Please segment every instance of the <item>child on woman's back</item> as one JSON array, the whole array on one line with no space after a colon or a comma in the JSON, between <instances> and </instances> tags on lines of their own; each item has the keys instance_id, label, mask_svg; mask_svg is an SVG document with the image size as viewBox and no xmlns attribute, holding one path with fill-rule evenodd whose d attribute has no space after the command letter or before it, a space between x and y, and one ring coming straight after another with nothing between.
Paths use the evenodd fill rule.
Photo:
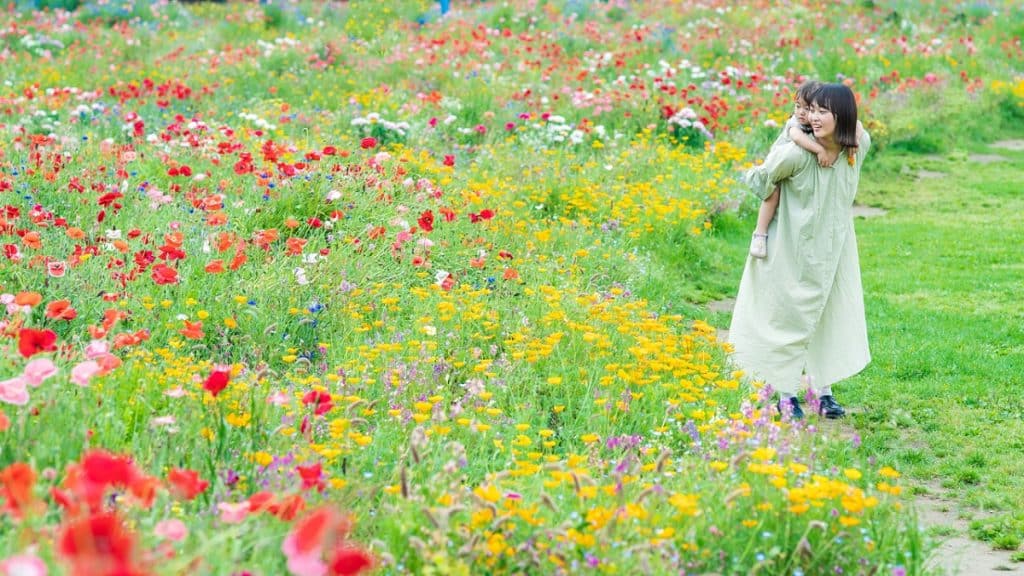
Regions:
<instances>
[{"instance_id":1,"label":"child on woman's back","mask_svg":"<svg viewBox=\"0 0 1024 576\"><path fill-rule=\"evenodd\" d=\"M795 96L795 108L794 113L787 122L782 132L773 144L772 148L791 141L808 151L816 154L820 165L824 167L830 167L832 162L828 159L824 148L814 140L809 122L807 118L807 112L811 96L823 85L819 82L811 80L804 83L799 87ZM758 217L749 252L754 258L765 258L767 254L767 233L769 225L775 216L780 199L780 189L777 185L772 194L762 202L759 210Z\"/></svg>"}]
</instances>

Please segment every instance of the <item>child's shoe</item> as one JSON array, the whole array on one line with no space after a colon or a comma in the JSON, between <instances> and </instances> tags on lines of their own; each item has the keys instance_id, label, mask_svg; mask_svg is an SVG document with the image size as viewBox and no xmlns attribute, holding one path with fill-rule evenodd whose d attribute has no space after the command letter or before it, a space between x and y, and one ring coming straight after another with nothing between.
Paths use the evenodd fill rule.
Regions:
<instances>
[{"instance_id":1,"label":"child's shoe","mask_svg":"<svg viewBox=\"0 0 1024 576\"><path fill-rule=\"evenodd\" d=\"M754 233L752 239L749 252L752 257L762 259L767 257L767 234Z\"/></svg>"}]
</instances>

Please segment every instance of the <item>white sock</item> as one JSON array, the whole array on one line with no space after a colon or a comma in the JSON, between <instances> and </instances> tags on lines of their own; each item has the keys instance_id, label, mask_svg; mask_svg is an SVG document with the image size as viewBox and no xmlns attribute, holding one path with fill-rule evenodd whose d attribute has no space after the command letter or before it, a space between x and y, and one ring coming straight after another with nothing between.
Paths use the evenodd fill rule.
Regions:
<instances>
[{"instance_id":1,"label":"white sock","mask_svg":"<svg viewBox=\"0 0 1024 576\"><path fill-rule=\"evenodd\" d=\"M831 385L827 385L816 390L817 395L819 398L823 396L831 396L832 394Z\"/></svg>"},{"instance_id":2,"label":"white sock","mask_svg":"<svg viewBox=\"0 0 1024 576\"><path fill-rule=\"evenodd\" d=\"M797 396L795 395L797 394L780 392L780 398L785 401L786 401Z\"/></svg>"}]
</instances>

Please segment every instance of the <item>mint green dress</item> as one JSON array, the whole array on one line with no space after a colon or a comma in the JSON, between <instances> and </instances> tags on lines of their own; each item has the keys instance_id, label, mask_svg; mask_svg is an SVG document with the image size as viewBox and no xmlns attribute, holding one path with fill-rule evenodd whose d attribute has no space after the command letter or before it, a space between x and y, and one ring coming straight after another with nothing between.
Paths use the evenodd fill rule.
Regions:
<instances>
[{"instance_id":1,"label":"mint green dress","mask_svg":"<svg viewBox=\"0 0 1024 576\"><path fill-rule=\"evenodd\" d=\"M768 228L768 255L763 260L747 256L727 340L734 346L733 361L748 377L768 383L777 391L798 394L802 374L808 375L817 390L858 373L870 362L859 262L851 210L858 186L860 170L870 145L870 136L863 130L852 167L844 151L831 168L820 168L815 155L790 142L773 148L762 165L754 167L743 176L760 199L769 196L778 182L782 189L777 215Z\"/></svg>"}]
</instances>

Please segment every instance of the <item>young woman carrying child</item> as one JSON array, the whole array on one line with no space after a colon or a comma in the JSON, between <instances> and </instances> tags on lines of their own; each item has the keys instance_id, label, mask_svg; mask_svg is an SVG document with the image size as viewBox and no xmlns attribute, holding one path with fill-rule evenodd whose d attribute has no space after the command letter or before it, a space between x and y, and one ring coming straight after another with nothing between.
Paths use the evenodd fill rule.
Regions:
<instances>
[{"instance_id":1,"label":"young woman carrying child","mask_svg":"<svg viewBox=\"0 0 1024 576\"><path fill-rule=\"evenodd\" d=\"M794 113L786 123L781 133L773 144L771 150L775 149L781 145L791 142L816 155L820 167L830 167L831 163L824 149L813 137L812 130L807 115L811 96L822 86L821 82L810 80L803 83L796 92ZM776 186L771 195L762 202L759 210L758 217L749 252L754 258L767 258L768 227L775 216L779 203L780 186Z\"/></svg>"}]
</instances>

